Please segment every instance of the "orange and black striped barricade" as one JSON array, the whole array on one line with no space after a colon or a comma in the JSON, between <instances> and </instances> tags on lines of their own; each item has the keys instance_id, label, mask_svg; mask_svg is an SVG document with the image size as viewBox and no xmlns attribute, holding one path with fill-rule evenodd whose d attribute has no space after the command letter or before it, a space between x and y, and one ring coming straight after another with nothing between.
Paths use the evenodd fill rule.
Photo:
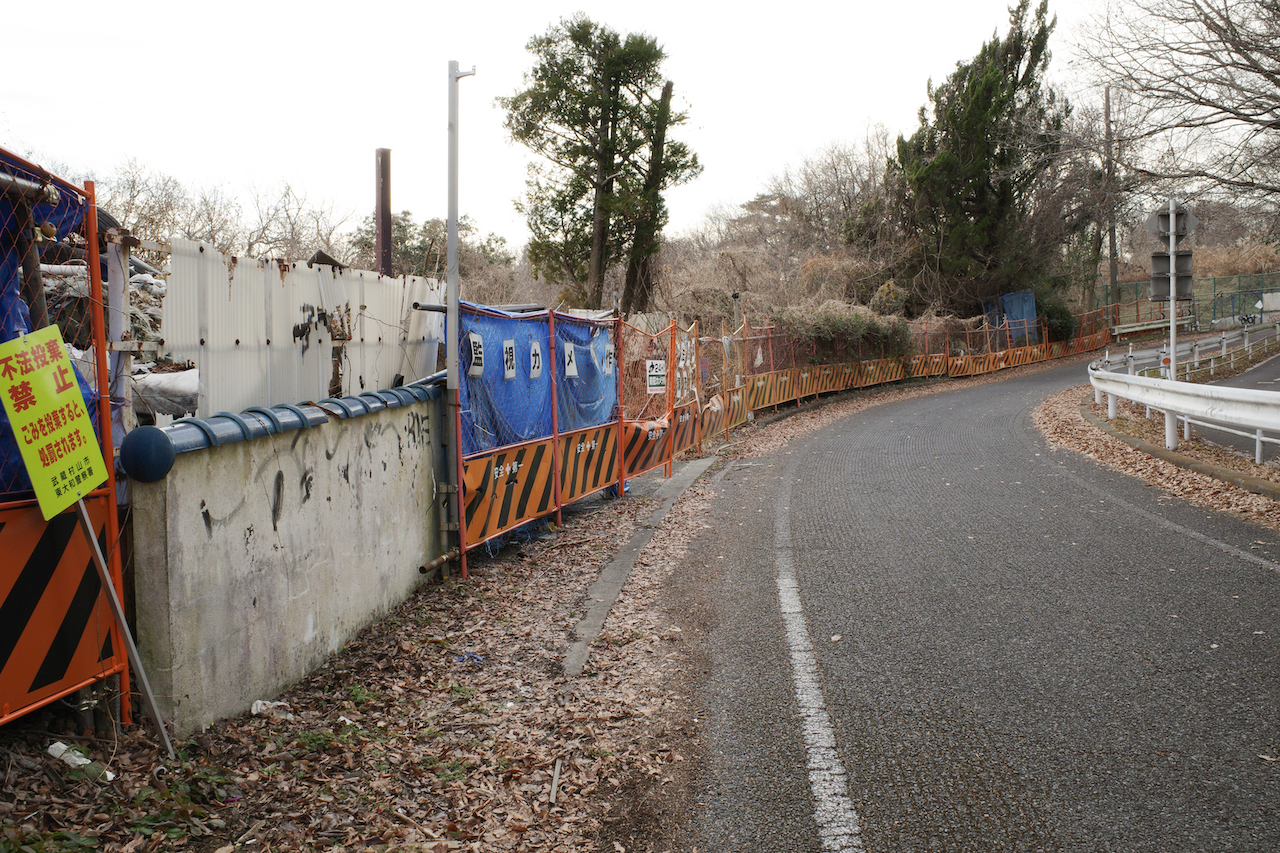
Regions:
<instances>
[{"instance_id":1,"label":"orange and black striped barricade","mask_svg":"<svg viewBox=\"0 0 1280 853\"><path fill-rule=\"evenodd\" d=\"M747 381L747 395L746 406L749 411L757 411L773 404L775 399L775 388L778 374L770 373L749 377Z\"/></svg>"},{"instance_id":2,"label":"orange and black striped barricade","mask_svg":"<svg viewBox=\"0 0 1280 853\"><path fill-rule=\"evenodd\" d=\"M106 594L93 561L90 546L82 532L74 512L61 513L46 523L38 506L29 506L0 510L0 549L7 556L0 564L0 723L60 698L99 679L124 671L127 657ZM105 497L85 502L102 548L109 553L107 532L108 514Z\"/></svg>"},{"instance_id":3,"label":"orange and black striped barricade","mask_svg":"<svg viewBox=\"0 0 1280 853\"><path fill-rule=\"evenodd\" d=\"M813 366L797 369L796 396L797 400L802 400L807 397L817 397L819 390L821 371L820 367Z\"/></svg>"},{"instance_id":4,"label":"orange and black striped barricade","mask_svg":"<svg viewBox=\"0 0 1280 853\"><path fill-rule=\"evenodd\" d=\"M858 367L854 364L845 364L837 366L835 378L836 386L836 390L849 390L858 387Z\"/></svg>"},{"instance_id":5,"label":"orange and black striped barricade","mask_svg":"<svg viewBox=\"0 0 1280 853\"><path fill-rule=\"evenodd\" d=\"M796 369L777 371L774 375L774 384L771 404L775 406L798 399L799 380L800 370Z\"/></svg>"},{"instance_id":6,"label":"orange and black striped barricade","mask_svg":"<svg viewBox=\"0 0 1280 853\"><path fill-rule=\"evenodd\" d=\"M677 406L673 413L673 419L674 423L672 439L672 456L697 445L699 414L699 404L695 402L682 406Z\"/></svg>"},{"instance_id":7,"label":"orange and black striped barricade","mask_svg":"<svg viewBox=\"0 0 1280 853\"><path fill-rule=\"evenodd\" d=\"M616 485L618 480L617 462L618 429L616 422L606 425L573 432L560 436L560 501L565 505L612 485Z\"/></svg>"},{"instance_id":8,"label":"orange and black striped barricade","mask_svg":"<svg viewBox=\"0 0 1280 853\"><path fill-rule=\"evenodd\" d=\"M723 426L726 432L746 423L749 409L749 393L750 385L729 389L726 396Z\"/></svg>"},{"instance_id":9,"label":"orange and black striped barricade","mask_svg":"<svg viewBox=\"0 0 1280 853\"><path fill-rule=\"evenodd\" d=\"M473 547L555 509L553 439L504 448L465 459L463 463L464 505L467 548Z\"/></svg>"},{"instance_id":10,"label":"orange and black striped barricade","mask_svg":"<svg viewBox=\"0 0 1280 853\"><path fill-rule=\"evenodd\" d=\"M623 425L623 477L628 478L637 476L667 463L671 460L671 437L670 422L666 417L661 419L642 421L625 421Z\"/></svg>"},{"instance_id":11,"label":"orange and black striped barricade","mask_svg":"<svg viewBox=\"0 0 1280 853\"><path fill-rule=\"evenodd\" d=\"M819 375L817 385L817 393L822 394L827 393L831 393L843 390L840 386L840 374L838 366L834 365L821 365L818 369Z\"/></svg>"},{"instance_id":12,"label":"orange and black striped barricade","mask_svg":"<svg viewBox=\"0 0 1280 853\"><path fill-rule=\"evenodd\" d=\"M712 397L700 414L700 423L703 440L708 440L725 430L725 408L723 398L718 394Z\"/></svg>"}]
</instances>

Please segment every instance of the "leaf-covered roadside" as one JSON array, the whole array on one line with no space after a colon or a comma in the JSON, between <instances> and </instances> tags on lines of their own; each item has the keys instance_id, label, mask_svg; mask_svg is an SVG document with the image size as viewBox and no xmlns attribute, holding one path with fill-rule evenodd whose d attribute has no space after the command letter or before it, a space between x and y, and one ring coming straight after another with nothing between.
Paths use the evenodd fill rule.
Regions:
<instances>
[{"instance_id":1,"label":"leaf-covered roadside","mask_svg":"<svg viewBox=\"0 0 1280 853\"><path fill-rule=\"evenodd\" d=\"M678 668L678 629L667 624L656 608L661 575L678 556L678 530L659 530L639 561L620 606L593 647L587 675L570 683L561 676L562 654L585 607L585 589L653 507L646 499L628 498L575 515L557 534L507 547L497 558L472 557L470 579L425 587L279 699L288 704L272 713L226 720L180 744L181 762L169 762L142 728L117 736L76 738L56 712L34 713L0 730L0 851L195 849L203 851L353 849L588 851L598 849L613 800L638 779L664 783L689 751L660 737L683 698L667 691ZM114 781L85 779L45 752L52 740L78 744L117 775Z\"/></svg>"}]
</instances>

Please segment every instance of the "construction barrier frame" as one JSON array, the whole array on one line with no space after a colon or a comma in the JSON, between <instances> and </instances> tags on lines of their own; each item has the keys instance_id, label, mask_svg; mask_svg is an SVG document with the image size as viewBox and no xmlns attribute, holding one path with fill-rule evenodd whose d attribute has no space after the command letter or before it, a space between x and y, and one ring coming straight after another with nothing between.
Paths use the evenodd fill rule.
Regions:
<instances>
[{"instance_id":1,"label":"construction barrier frame","mask_svg":"<svg viewBox=\"0 0 1280 853\"><path fill-rule=\"evenodd\" d=\"M7 558L0 565L0 725L113 675L119 675L122 723L131 723L130 682L126 649L114 617L107 592L101 585L90 546L79 525L74 506L46 522L34 497L22 493L0 495L0 547ZM98 439L104 460L114 459L102 277L98 243L96 202L93 182L86 182L82 190L62 180L47 176L60 192L76 193L86 203L83 226L90 290L88 310L95 353L95 377L84 377L97 388ZM108 481L83 499L118 596L123 588L114 464L107 464ZM44 174L38 166L27 164L33 173Z\"/></svg>"},{"instance_id":2,"label":"construction barrier frame","mask_svg":"<svg viewBox=\"0 0 1280 853\"><path fill-rule=\"evenodd\" d=\"M624 433L620 404L614 411L612 419L602 424L561 433L558 414L557 383L554 372L557 363L556 311L545 312L548 337L547 369L553 370L551 385L551 435L459 457L462 517L459 527L460 548L463 552L500 537L532 520L554 514L556 522L561 524L563 507L608 488L623 486L621 445ZM622 388L620 319L603 323L565 316L565 320L609 329L615 354L614 377L620 401ZM510 319L507 314L469 305L461 309L472 314ZM457 432L462 433L460 390L457 401Z\"/></svg>"},{"instance_id":3,"label":"construction barrier frame","mask_svg":"<svg viewBox=\"0 0 1280 853\"><path fill-rule=\"evenodd\" d=\"M616 318L613 328L618 404L615 419L605 424L561 434L555 411L556 383L552 383L553 407L552 436L467 456L462 461L464 523L460 532L464 550L490 541L536 518L555 513L558 520L564 506L613 486L621 495L626 480L662 467L669 476L674 456L716 437L729 438L730 432L748 421L751 412L827 394L920 378L974 376L1097 349L1110 342L1109 328L1067 342L1030 344L977 355L928 354L776 369L744 377L741 385L726 389L702 403L694 382L690 403L676 398L677 335L691 335L690 374L696 377L700 356L696 324L684 331L674 323L654 334L645 333ZM667 386L660 398L665 409L635 420L626 416L623 379L630 362L643 356L626 352L626 329L652 339L667 335L662 350L667 360ZM546 312L554 364L556 311ZM774 356L770 337L768 355L770 367Z\"/></svg>"}]
</instances>

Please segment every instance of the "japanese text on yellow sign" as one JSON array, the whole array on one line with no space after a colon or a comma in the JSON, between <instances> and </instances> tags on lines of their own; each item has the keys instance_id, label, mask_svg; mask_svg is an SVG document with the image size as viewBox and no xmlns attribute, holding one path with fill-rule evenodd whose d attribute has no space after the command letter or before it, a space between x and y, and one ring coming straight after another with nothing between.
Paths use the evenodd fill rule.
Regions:
<instances>
[{"instance_id":1,"label":"japanese text on yellow sign","mask_svg":"<svg viewBox=\"0 0 1280 853\"><path fill-rule=\"evenodd\" d=\"M75 374L57 326L50 326L0 345L0 396L43 515L47 521L107 480L107 471Z\"/></svg>"}]
</instances>

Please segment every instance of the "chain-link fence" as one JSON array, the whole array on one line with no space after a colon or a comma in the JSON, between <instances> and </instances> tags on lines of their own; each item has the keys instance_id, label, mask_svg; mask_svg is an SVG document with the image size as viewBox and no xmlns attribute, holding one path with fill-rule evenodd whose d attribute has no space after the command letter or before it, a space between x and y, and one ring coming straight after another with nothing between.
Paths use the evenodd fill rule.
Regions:
<instances>
[{"instance_id":1,"label":"chain-link fence","mask_svg":"<svg viewBox=\"0 0 1280 853\"><path fill-rule=\"evenodd\" d=\"M0 148L0 344L0 374L12 415L0 414L0 543L7 558L0 560L0 613L4 613L4 641L0 641L0 723L116 674L121 678L105 695L112 708L120 701L123 720L129 721L129 681L119 631L122 625L102 585L103 576L119 592L122 588L116 496L114 492L112 413L104 332L104 297L97 214L91 183L81 189ZM91 555L88 537L79 535L80 524L104 546L105 568ZM96 437L107 469L83 454L83 447ZM78 512L58 511L78 500ZM87 414L94 436L80 425ZM20 445L29 453L25 465Z\"/></svg>"},{"instance_id":2,"label":"chain-link fence","mask_svg":"<svg viewBox=\"0 0 1280 853\"><path fill-rule=\"evenodd\" d=\"M1192 281L1192 299L1179 302L1178 313L1194 328L1202 331L1251 325L1270 321L1274 315L1280 316L1280 272L1198 278ZM1103 308L1111 325L1123 328L1158 323L1169 319L1167 302L1149 300L1150 281L1139 281L1102 288Z\"/></svg>"},{"instance_id":3,"label":"chain-link fence","mask_svg":"<svg viewBox=\"0 0 1280 853\"><path fill-rule=\"evenodd\" d=\"M622 410L627 420L645 420L665 417L670 410L673 402L668 390L673 377L667 376L672 359L674 325L652 334L623 322L621 326Z\"/></svg>"},{"instance_id":4,"label":"chain-link fence","mask_svg":"<svg viewBox=\"0 0 1280 853\"><path fill-rule=\"evenodd\" d=\"M104 433L99 424L110 421L109 394L98 394L106 379L101 270L91 268L99 261L95 208L90 194L5 151L0 150L0 184L4 190L0 203L0 340L11 341L53 324L59 328L87 412L102 445ZM4 451L0 463L0 504L31 498L31 480L23 464L13 432L6 417L0 435ZM61 354L40 350L21 353L0 369L22 374L39 369ZM42 438L53 438L59 426L56 420L48 422ZM110 430L105 431L104 459L111 460Z\"/></svg>"}]
</instances>

